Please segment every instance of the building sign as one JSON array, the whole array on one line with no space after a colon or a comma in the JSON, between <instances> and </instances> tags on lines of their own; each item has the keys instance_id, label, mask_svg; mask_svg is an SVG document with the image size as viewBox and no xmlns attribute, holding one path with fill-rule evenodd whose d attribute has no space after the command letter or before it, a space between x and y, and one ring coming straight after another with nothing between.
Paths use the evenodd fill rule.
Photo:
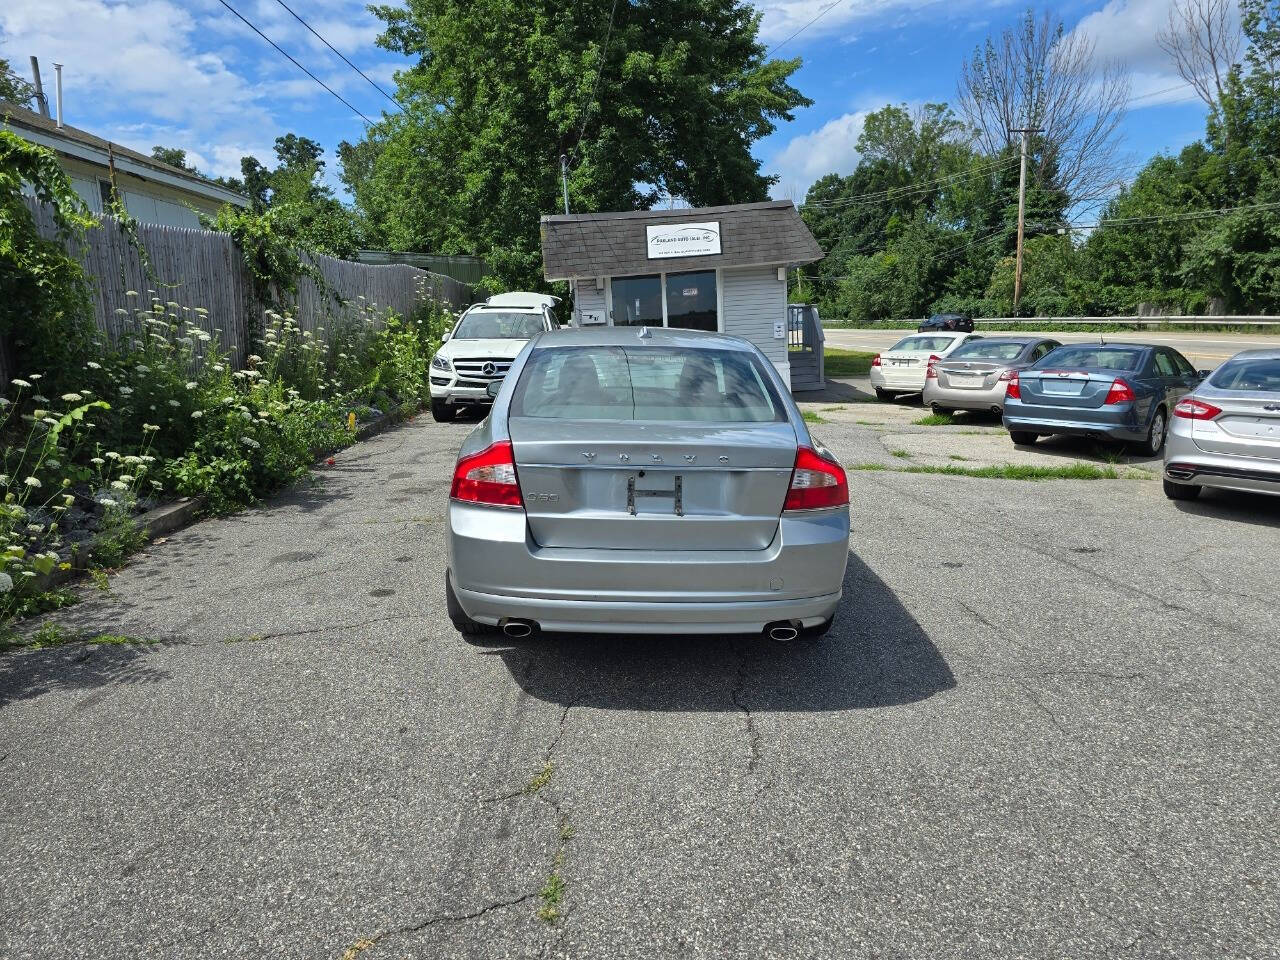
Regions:
<instances>
[{"instance_id":1,"label":"building sign","mask_svg":"<svg viewBox=\"0 0 1280 960\"><path fill-rule=\"evenodd\" d=\"M713 255L721 254L720 222L709 222L655 225L646 226L647 244L647 255L649 259Z\"/></svg>"}]
</instances>

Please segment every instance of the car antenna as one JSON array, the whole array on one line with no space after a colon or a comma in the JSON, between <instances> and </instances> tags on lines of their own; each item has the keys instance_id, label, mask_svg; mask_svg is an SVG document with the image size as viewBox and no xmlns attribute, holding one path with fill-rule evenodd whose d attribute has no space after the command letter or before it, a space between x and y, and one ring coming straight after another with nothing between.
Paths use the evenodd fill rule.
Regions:
<instances>
[{"instance_id":1,"label":"car antenna","mask_svg":"<svg viewBox=\"0 0 1280 960\"><path fill-rule=\"evenodd\" d=\"M638 334L638 339L644 339L649 338L651 335L648 325L642 327Z\"/></svg>"}]
</instances>

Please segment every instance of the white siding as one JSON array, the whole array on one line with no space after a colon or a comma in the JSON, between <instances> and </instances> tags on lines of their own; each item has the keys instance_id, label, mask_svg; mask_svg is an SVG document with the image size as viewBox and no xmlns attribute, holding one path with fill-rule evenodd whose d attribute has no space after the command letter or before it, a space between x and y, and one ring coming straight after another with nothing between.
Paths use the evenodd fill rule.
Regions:
<instances>
[{"instance_id":1,"label":"white siding","mask_svg":"<svg viewBox=\"0 0 1280 960\"><path fill-rule=\"evenodd\" d=\"M774 364L786 384L790 385L790 371L786 336L787 306L787 282L778 279L776 267L759 268L725 269L721 275L722 329L724 333L744 338L755 344ZM774 338L775 323L783 323L784 337Z\"/></svg>"},{"instance_id":2,"label":"white siding","mask_svg":"<svg viewBox=\"0 0 1280 960\"><path fill-rule=\"evenodd\" d=\"M577 296L576 307L576 316L568 321L574 325L579 325L579 320L583 314L595 314L599 323L607 323L607 317L605 293L604 289L597 289L594 279L576 281L575 287Z\"/></svg>"}]
</instances>

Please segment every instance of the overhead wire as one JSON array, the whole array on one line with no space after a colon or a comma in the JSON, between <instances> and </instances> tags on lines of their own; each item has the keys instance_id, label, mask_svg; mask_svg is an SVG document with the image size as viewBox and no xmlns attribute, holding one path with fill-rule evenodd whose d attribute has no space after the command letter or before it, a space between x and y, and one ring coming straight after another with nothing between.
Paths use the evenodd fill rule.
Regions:
<instances>
[{"instance_id":1,"label":"overhead wire","mask_svg":"<svg viewBox=\"0 0 1280 960\"><path fill-rule=\"evenodd\" d=\"M328 92L368 125L372 125L372 121L349 102L325 83L245 17L226 0L218 0L223 6L315 82Z\"/></svg>"},{"instance_id":2,"label":"overhead wire","mask_svg":"<svg viewBox=\"0 0 1280 960\"><path fill-rule=\"evenodd\" d=\"M277 0L278 3L313 35L318 39L354 71L366 80L369 84L403 113L403 106L390 94L366 74L288 5L282 0Z\"/></svg>"}]
</instances>

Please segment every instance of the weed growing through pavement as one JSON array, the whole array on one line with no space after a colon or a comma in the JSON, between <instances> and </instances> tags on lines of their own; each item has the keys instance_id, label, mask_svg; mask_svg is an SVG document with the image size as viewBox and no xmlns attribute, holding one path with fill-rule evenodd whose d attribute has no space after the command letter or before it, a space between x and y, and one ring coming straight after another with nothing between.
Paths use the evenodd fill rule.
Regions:
<instances>
[{"instance_id":1,"label":"weed growing through pavement","mask_svg":"<svg viewBox=\"0 0 1280 960\"><path fill-rule=\"evenodd\" d=\"M955 421L952 415L944 414L931 413L912 422L916 425L925 426L947 426L954 425Z\"/></svg>"},{"instance_id":2,"label":"weed growing through pavement","mask_svg":"<svg viewBox=\"0 0 1280 960\"><path fill-rule=\"evenodd\" d=\"M912 456L910 452L902 449L895 449L891 451L891 455L900 459L908 459Z\"/></svg>"},{"instance_id":3,"label":"weed growing through pavement","mask_svg":"<svg viewBox=\"0 0 1280 960\"><path fill-rule=\"evenodd\" d=\"M530 794L535 794L538 792L550 782L554 774L554 765L548 760L539 772L530 780L525 789L525 793Z\"/></svg>"},{"instance_id":4,"label":"weed growing through pavement","mask_svg":"<svg viewBox=\"0 0 1280 960\"><path fill-rule=\"evenodd\" d=\"M801 412L803 418L807 423L816 424L824 424L830 422L815 412L809 410L805 410Z\"/></svg>"}]
</instances>

